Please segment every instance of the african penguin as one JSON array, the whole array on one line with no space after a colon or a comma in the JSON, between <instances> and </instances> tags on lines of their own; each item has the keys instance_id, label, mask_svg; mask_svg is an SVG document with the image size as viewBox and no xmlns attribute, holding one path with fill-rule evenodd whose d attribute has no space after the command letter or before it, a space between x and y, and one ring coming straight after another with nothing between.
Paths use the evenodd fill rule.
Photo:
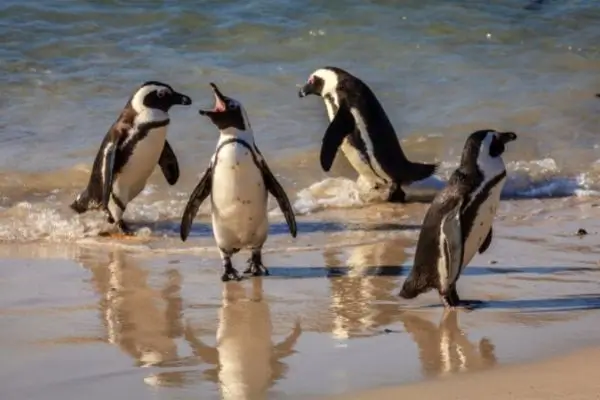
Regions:
<instances>
[{"instance_id":1,"label":"african penguin","mask_svg":"<svg viewBox=\"0 0 600 400\"><path fill-rule=\"evenodd\" d=\"M224 269L221 281L237 280L241 279L231 262L231 256L244 248L251 248L251 257L248 261L250 265L245 272L257 276L264 274L268 276L268 270L262 265L262 247L267 238L268 230L267 200L269 191L275 198L284 215L292 237L296 237L297 230L294 212L285 192L272 173L254 141L253 132L246 113L241 103L222 94L215 84L211 83L216 103L212 110L199 110L200 115L208 116L220 132L220 137L208 167L190 197L183 214L180 229L181 238L184 242L189 234L192 223L202 202L210 195L212 208L212 228L220 253Z\"/></svg>"},{"instance_id":2,"label":"african penguin","mask_svg":"<svg viewBox=\"0 0 600 400\"><path fill-rule=\"evenodd\" d=\"M401 186L427 178L435 172L437 165L411 162L406 158L394 129L379 101L369 87L362 80L339 68L329 66L314 71L297 95L302 98L311 94L322 97L325 103L330 123L323 137L320 158L322 169L329 172L338 149L341 145L342 151L361 179L378 192L383 192L389 202L405 202L406 196Z\"/></svg>"},{"instance_id":3,"label":"african penguin","mask_svg":"<svg viewBox=\"0 0 600 400\"><path fill-rule=\"evenodd\" d=\"M179 178L179 168L176 156L166 139L167 127L170 121L168 111L174 105L189 105L193 102L189 97L175 91L167 84L155 81L148 81L139 87L126 104L120 115L110 128L104 138L94 161L90 178L86 189L80 193L70 206L76 213L83 213L89 210L100 209L107 211L109 223L114 223L121 233L129 235L133 233L123 220L122 216L128 203L134 199L144 188L157 163L160 167L168 183L173 186Z\"/></svg>"},{"instance_id":4,"label":"african penguin","mask_svg":"<svg viewBox=\"0 0 600 400\"><path fill-rule=\"evenodd\" d=\"M502 155L508 142L516 140L517 136L512 132L497 132L493 130L480 130L471 134L466 141L459 166L452 174L446 187L436 195L425 216L417 243L414 264L410 274L405 281L400 293L401 298L411 299L431 289L437 289L446 308L454 308L461 303L456 290L456 283L465 267L472 259L477 251L481 254L488 249L492 240L492 223L498 208L501 192L506 180L507 175Z\"/></svg>"}]
</instances>

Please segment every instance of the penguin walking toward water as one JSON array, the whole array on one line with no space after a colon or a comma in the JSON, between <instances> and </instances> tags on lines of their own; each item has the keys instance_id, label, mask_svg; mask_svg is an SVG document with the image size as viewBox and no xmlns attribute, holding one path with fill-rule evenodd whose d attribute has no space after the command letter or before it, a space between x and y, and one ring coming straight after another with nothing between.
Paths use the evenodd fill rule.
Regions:
<instances>
[{"instance_id":1,"label":"penguin walking toward water","mask_svg":"<svg viewBox=\"0 0 600 400\"><path fill-rule=\"evenodd\" d=\"M324 171L329 171L333 163L338 148L340 148L361 179L365 180L374 190L384 193L389 202L405 202L406 198L402 186L427 178L433 174L437 168L436 164L415 163L408 160L403 151L394 129L383 108L372 91L363 81L340 68L328 66L314 71L297 95L302 98L312 94L322 97L325 103L330 123L323 137L320 158L321 165Z\"/></svg>"},{"instance_id":2,"label":"penguin walking toward water","mask_svg":"<svg viewBox=\"0 0 600 400\"><path fill-rule=\"evenodd\" d=\"M132 232L122 217L128 203L134 199L144 188L156 165L159 165L168 183L173 186L179 179L179 168L177 159L166 138L167 130L170 121L168 112L173 105L188 105L192 103L190 97L175 91L167 84L155 81L149 81L140 86L126 104L119 117L106 134L94 161L87 188L81 192L70 206L76 213L83 213L89 210L101 209L107 211L109 223L115 224L119 232L130 236Z\"/></svg>"},{"instance_id":3,"label":"penguin walking toward water","mask_svg":"<svg viewBox=\"0 0 600 400\"><path fill-rule=\"evenodd\" d=\"M284 215L291 235L295 238L297 231L295 216L287 195L271 171L255 143L252 129L245 111L241 103L224 95L215 84L211 83L216 103L212 110L199 110L200 115L208 116L220 132L219 140L209 165L190 197L183 214L180 229L181 240L185 241L189 234L193 220L202 202L210 195L212 210L212 228L220 253L224 269L222 281L237 280L241 279L236 269L232 267L231 256L244 248L248 248L252 251L248 269L244 272L257 276L270 274L262 262L262 248L267 238L268 228L267 200L269 191L275 198Z\"/></svg>"},{"instance_id":4,"label":"penguin walking toward water","mask_svg":"<svg viewBox=\"0 0 600 400\"><path fill-rule=\"evenodd\" d=\"M418 240L413 268L404 283L399 295L404 298L411 299L431 289L437 289L446 308L455 308L461 303L456 288L456 284L464 268L472 259L476 252L483 253L489 248L493 236L492 223L497 211L501 192L507 177L505 165L502 157L507 143L518 139L514 132L497 132L493 130L480 130L471 134L466 141L459 166L452 174L447 186L437 194L425 216Z\"/></svg>"}]
</instances>

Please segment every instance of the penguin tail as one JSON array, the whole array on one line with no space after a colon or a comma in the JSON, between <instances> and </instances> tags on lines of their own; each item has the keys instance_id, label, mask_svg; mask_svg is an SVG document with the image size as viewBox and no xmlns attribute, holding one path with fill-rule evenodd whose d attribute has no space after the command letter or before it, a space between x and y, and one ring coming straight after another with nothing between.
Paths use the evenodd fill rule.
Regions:
<instances>
[{"instance_id":1,"label":"penguin tail","mask_svg":"<svg viewBox=\"0 0 600 400\"><path fill-rule=\"evenodd\" d=\"M431 289L425 276L419 274L411 273L404 282L401 290L399 296L405 299L412 299L416 297L422 293L426 292Z\"/></svg>"},{"instance_id":2,"label":"penguin tail","mask_svg":"<svg viewBox=\"0 0 600 400\"><path fill-rule=\"evenodd\" d=\"M90 199L87 190L85 191L80 193L76 198L70 205L69 207L74 211L79 214L83 213L89 210L90 206Z\"/></svg>"},{"instance_id":3,"label":"penguin tail","mask_svg":"<svg viewBox=\"0 0 600 400\"><path fill-rule=\"evenodd\" d=\"M418 163L412 163L403 171L406 176L406 180L402 183L407 184L425 179L429 177L435 173L439 165L438 164Z\"/></svg>"}]
</instances>

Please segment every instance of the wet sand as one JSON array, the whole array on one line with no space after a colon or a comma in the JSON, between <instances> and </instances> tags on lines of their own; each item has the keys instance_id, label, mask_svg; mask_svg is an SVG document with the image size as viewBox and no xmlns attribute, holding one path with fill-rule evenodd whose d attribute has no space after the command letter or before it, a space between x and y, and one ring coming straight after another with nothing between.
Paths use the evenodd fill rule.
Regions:
<instances>
[{"instance_id":1,"label":"wet sand","mask_svg":"<svg viewBox=\"0 0 600 400\"><path fill-rule=\"evenodd\" d=\"M419 224L427 205L419 204L402 207L386 205L331 211L298 217L300 237L292 241L279 217L275 217L263 259L273 275L229 284L220 283L220 265L205 218L199 219L188 243L177 240L175 220L155 224L155 236L120 242L85 237L69 243L0 244L0 351L4 356L0 366L1 399L100 399L108 398L161 399L301 399L344 394L444 377L565 354L585 346L598 344L597 327L600 320L600 273L597 237L600 210L592 200L568 199L502 202L491 250L475 257L458 284L461 297L485 300L483 307L472 312L444 312L435 292L407 302L396 296L411 265ZM242 269L247 254L234 258L234 265ZM582 237L574 235L581 226L590 233Z\"/></svg>"},{"instance_id":2,"label":"wet sand","mask_svg":"<svg viewBox=\"0 0 600 400\"><path fill-rule=\"evenodd\" d=\"M590 348L568 355L537 363L499 369L479 374L472 374L434 382L426 382L407 386L400 388L388 388L364 392L354 395L329 397L328 400L358 400L375 399L382 400L417 397L424 399L442 398L450 400L477 400L481 399L498 400L518 399L523 400L591 400L600 398L600 383L597 378L597 372L600 365L600 348Z\"/></svg>"}]
</instances>

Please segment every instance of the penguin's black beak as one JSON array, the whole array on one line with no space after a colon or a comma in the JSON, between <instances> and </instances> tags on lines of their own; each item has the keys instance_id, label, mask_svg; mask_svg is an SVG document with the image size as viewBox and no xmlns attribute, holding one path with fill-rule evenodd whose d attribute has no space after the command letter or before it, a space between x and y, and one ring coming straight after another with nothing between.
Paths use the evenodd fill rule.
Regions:
<instances>
[{"instance_id":1,"label":"penguin's black beak","mask_svg":"<svg viewBox=\"0 0 600 400\"><path fill-rule=\"evenodd\" d=\"M517 139L517 135L513 132L498 132L498 139L504 144L513 141Z\"/></svg>"},{"instance_id":2,"label":"penguin's black beak","mask_svg":"<svg viewBox=\"0 0 600 400\"><path fill-rule=\"evenodd\" d=\"M215 107L211 110L205 110L199 109L199 115L210 116L214 115L218 113L225 112L227 109L227 99L218 88L215 84L211 82L210 85L213 91L215 99Z\"/></svg>"},{"instance_id":3,"label":"penguin's black beak","mask_svg":"<svg viewBox=\"0 0 600 400\"><path fill-rule=\"evenodd\" d=\"M308 96L308 95L317 94L313 83L311 82L307 82L306 84L301 87L297 95L301 98Z\"/></svg>"},{"instance_id":4,"label":"penguin's black beak","mask_svg":"<svg viewBox=\"0 0 600 400\"><path fill-rule=\"evenodd\" d=\"M190 97L181 93L175 92L173 92L171 96L171 101L173 105L191 105L192 101Z\"/></svg>"}]
</instances>

